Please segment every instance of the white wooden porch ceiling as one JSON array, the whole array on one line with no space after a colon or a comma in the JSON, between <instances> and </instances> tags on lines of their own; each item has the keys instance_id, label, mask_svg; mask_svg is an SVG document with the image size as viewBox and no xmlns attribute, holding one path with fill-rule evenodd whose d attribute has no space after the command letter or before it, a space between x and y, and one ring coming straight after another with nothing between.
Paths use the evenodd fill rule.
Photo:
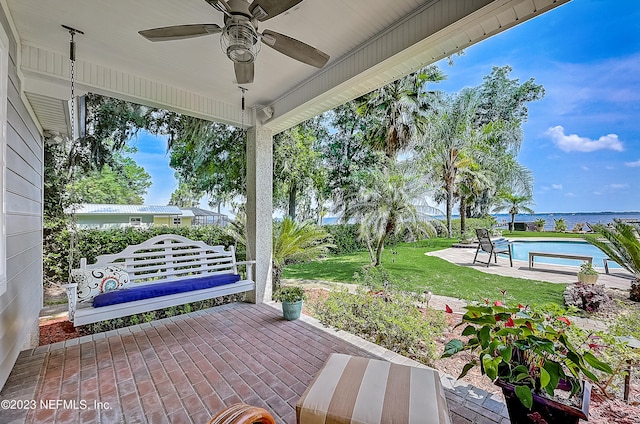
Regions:
<instances>
[{"instance_id":1,"label":"white wooden porch ceiling","mask_svg":"<svg viewBox=\"0 0 640 424\"><path fill-rule=\"evenodd\" d=\"M222 15L202 0L120 0L98 1L76 0L0 0L11 21L18 46L18 66L23 75L23 88L44 130L58 128L60 123L53 120L55 105L69 96L68 35L62 24L84 31L85 35L77 35L77 91L90 91L236 125L241 122L240 92L235 81L232 64L220 50L219 35L179 41L151 43L137 34L140 29L191 23L222 23ZM254 83L248 85L247 106L258 110L269 105L273 110L273 118L263 123L276 133L477 42L569 1L565 0L305 0L290 11L260 24L259 30L270 29L295 37L328 53L332 57L326 67L320 70L300 63L263 46L256 62ZM253 125L253 114L247 113L245 124Z\"/></svg>"}]
</instances>

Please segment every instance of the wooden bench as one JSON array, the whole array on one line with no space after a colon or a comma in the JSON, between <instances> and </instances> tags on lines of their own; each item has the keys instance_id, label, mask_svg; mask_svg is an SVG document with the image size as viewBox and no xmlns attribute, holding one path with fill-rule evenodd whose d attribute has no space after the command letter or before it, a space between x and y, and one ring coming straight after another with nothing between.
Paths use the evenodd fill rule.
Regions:
<instances>
[{"instance_id":1,"label":"wooden bench","mask_svg":"<svg viewBox=\"0 0 640 424\"><path fill-rule=\"evenodd\" d=\"M603 264L605 271L606 274L609 274L609 267L608 262L611 261L615 263L616 262L612 259L607 257L605 258L603 258Z\"/></svg>"},{"instance_id":2,"label":"wooden bench","mask_svg":"<svg viewBox=\"0 0 640 424\"><path fill-rule=\"evenodd\" d=\"M534 261L534 257L551 257L565 259L581 260L592 264L593 258L594 257L582 255L560 253L548 252L537 252L531 251L533 252L529 252L529 269L533 268Z\"/></svg>"},{"instance_id":3,"label":"wooden bench","mask_svg":"<svg viewBox=\"0 0 640 424\"><path fill-rule=\"evenodd\" d=\"M207 299L254 290L255 286L252 276L252 265L255 261L237 262L233 246L226 249L222 246L210 246L201 241L194 241L178 235L168 234L156 236L138 245L129 246L119 253L98 256L95 264L87 265L85 257L81 259L80 269L72 271L82 281L64 285L69 301L69 320L78 326ZM119 288L94 296L88 295L97 293L98 286L111 285ZM246 265L246 280L239 277L238 265ZM133 301L118 299L113 305L114 297L133 297ZM96 303L107 304L95 308ZM114 265L123 271L113 270ZM92 285L87 285L87 278Z\"/></svg>"}]
</instances>

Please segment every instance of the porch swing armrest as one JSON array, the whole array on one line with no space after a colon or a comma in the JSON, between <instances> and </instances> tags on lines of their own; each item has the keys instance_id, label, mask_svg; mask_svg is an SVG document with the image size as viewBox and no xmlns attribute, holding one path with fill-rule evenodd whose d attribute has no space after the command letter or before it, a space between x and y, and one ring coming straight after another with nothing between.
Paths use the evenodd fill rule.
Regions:
<instances>
[{"instance_id":1,"label":"porch swing armrest","mask_svg":"<svg viewBox=\"0 0 640 424\"><path fill-rule=\"evenodd\" d=\"M247 280L254 281L253 276L253 267L250 265L253 265L257 262L254 260L247 260L249 261L244 261L236 262L236 265L246 265L247 279Z\"/></svg>"},{"instance_id":2,"label":"porch swing armrest","mask_svg":"<svg viewBox=\"0 0 640 424\"><path fill-rule=\"evenodd\" d=\"M77 291L78 283L69 283L67 284L63 284L62 287L65 288L68 299L68 309L69 321L73 322L77 304Z\"/></svg>"}]
</instances>

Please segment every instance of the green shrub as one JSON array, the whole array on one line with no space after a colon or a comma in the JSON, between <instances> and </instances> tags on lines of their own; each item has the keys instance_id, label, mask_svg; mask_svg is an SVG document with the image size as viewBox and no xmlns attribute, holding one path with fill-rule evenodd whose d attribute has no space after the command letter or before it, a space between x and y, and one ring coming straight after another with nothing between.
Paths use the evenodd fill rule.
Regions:
<instances>
[{"instance_id":1,"label":"green shrub","mask_svg":"<svg viewBox=\"0 0 640 424\"><path fill-rule=\"evenodd\" d=\"M377 296L361 291L353 295L343 290L329 292L325 298L321 297L311 302L311 311L323 324L352 333L379 345L427 365L431 365L436 357L436 346L434 340L442 335L445 325L444 313L428 309L424 317L416 305L417 297L399 293L385 293L385 296Z\"/></svg>"},{"instance_id":2,"label":"green shrub","mask_svg":"<svg viewBox=\"0 0 640 424\"><path fill-rule=\"evenodd\" d=\"M491 216L484 218L466 218L466 224L465 237L469 232L473 237L471 238L476 239L475 230L478 228L484 228L489 229L493 227L496 223L495 219ZM452 222L453 237L461 239L463 236L461 233L461 224L460 219L453 219Z\"/></svg>"},{"instance_id":3,"label":"green shrub","mask_svg":"<svg viewBox=\"0 0 640 424\"><path fill-rule=\"evenodd\" d=\"M617 336L622 336L633 337L640 340L640 311L632 311L622 315L618 315L616 319L613 324L609 327L609 331L612 335Z\"/></svg>"},{"instance_id":4,"label":"green shrub","mask_svg":"<svg viewBox=\"0 0 640 424\"><path fill-rule=\"evenodd\" d=\"M163 234L177 234L193 240L200 240L210 245L236 246L236 257L239 262L246 259L246 246L238 245L232 237L226 234L221 227L213 226L187 227L174 227L158 226L160 227L140 228L129 227L124 229L99 230L95 229L79 230L77 234L76 245L73 254L73 267L78 268L80 258L86 258L89 264L93 263L99 255L116 253L121 251L128 246L141 243L155 236ZM62 220L45 222L44 231L44 284L58 284L67 282L69 258L70 234L66 222Z\"/></svg>"},{"instance_id":5,"label":"green shrub","mask_svg":"<svg viewBox=\"0 0 640 424\"><path fill-rule=\"evenodd\" d=\"M373 267L369 265L366 265L362 267L360 272L354 273L353 278L354 282L374 291L381 290L386 290L397 288L397 279L391 275L387 269L382 266Z\"/></svg>"},{"instance_id":6,"label":"green shrub","mask_svg":"<svg viewBox=\"0 0 640 424\"><path fill-rule=\"evenodd\" d=\"M340 255L354 253L367 250L365 242L359 239L358 224L336 224L334 225L324 225L323 228L332 235L334 247L330 249L331 254ZM391 247L403 242L411 242L415 241L408 232L397 234L392 234L385 242L385 247ZM439 237L445 233L443 229L445 228L440 221L431 221L437 231Z\"/></svg>"},{"instance_id":7,"label":"green shrub","mask_svg":"<svg viewBox=\"0 0 640 424\"><path fill-rule=\"evenodd\" d=\"M358 230L358 226L354 224L338 224L334 225L328 225L322 226L332 235L334 247L330 249L332 254L341 254L354 253L359 251L366 250L366 246L364 242L359 239Z\"/></svg>"}]
</instances>

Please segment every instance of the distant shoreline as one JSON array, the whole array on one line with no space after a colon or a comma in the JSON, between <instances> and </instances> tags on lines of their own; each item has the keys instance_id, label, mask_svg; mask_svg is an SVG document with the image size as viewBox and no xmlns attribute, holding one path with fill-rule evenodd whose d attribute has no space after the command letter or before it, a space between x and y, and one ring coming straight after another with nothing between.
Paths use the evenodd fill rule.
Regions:
<instances>
[{"instance_id":1,"label":"distant shoreline","mask_svg":"<svg viewBox=\"0 0 640 424\"><path fill-rule=\"evenodd\" d=\"M545 224L544 229L553 229L555 225L555 220L562 218L570 231L578 222L586 226L586 223L593 224L606 224L612 222L615 218L630 219L636 219L640 220L640 211L620 212L614 212L606 211L604 212L554 212L527 214L518 214L514 217L516 222L532 222L538 219L545 219ZM501 213L497 214L491 214L499 223L510 222L512 217L507 213ZM327 217L323 219L323 225L333 225L338 223L340 217ZM437 215L432 217L436 219L444 220L445 216L441 215ZM456 214L451 217L458 220L460 215Z\"/></svg>"}]
</instances>

